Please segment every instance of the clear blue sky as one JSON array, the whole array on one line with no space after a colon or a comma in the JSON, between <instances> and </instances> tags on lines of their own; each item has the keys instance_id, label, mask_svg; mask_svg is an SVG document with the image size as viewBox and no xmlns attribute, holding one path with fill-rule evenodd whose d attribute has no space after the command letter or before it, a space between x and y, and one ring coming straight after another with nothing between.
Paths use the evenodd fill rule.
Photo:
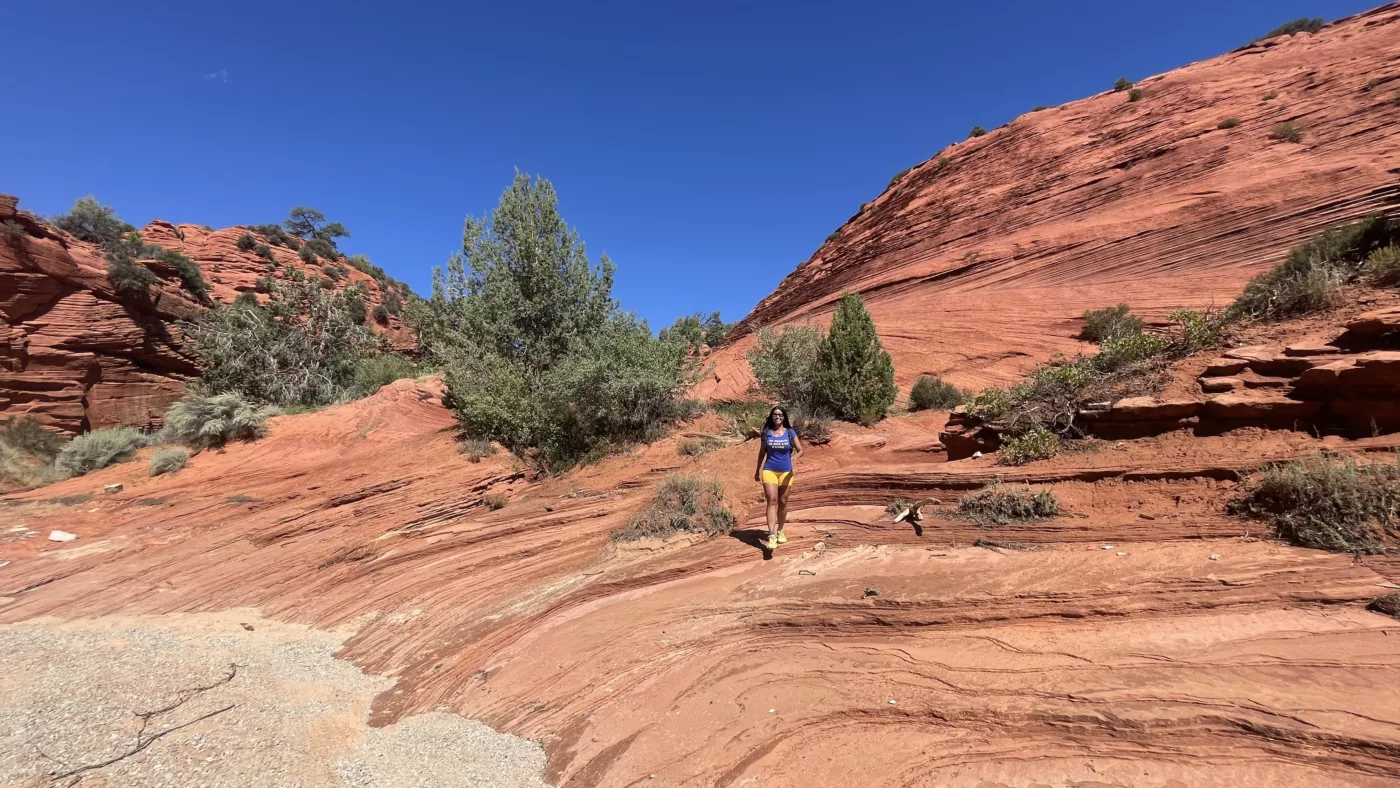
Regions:
<instances>
[{"instance_id":1,"label":"clear blue sky","mask_svg":"<svg viewBox=\"0 0 1400 788\"><path fill-rule=\"evenodd\" d=\"M592 255L607 251L618 266L616 296L657 328L683 313L720 309L729 320L742 316L898 170L925 159L978 124L992 129L1037 104L1055 105L1106 89L1120 75L1137 78L1220 54L1298 16L1337 18L1370 8L1376 0L1185 0L1169 3L1015 0L999 3L887 2L413 2L188 2L48 0L6 3L0 65L5 96L0 154L0 191L17 194L29 210L50 216L90 192L138 226L154 218L222 226L280 221L292 205L312 205L353 232L343 249L364 254L426 295L431 267L443 263L459 244L462 218L490 210L517 168L554 181L565 218L578 227Z\"/></svg>"}]
</instances>

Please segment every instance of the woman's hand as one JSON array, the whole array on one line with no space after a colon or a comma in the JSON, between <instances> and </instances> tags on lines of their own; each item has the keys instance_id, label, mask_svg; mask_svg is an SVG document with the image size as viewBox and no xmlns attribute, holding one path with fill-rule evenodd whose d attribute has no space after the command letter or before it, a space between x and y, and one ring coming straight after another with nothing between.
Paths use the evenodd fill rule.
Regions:
<instances>
[{"instance_id":1,"label":"woman's hand","mask_svg":"<svg viewBox=\"0 0 1400 788\"><path fill-rule=\"evenodd\" d=\"M761 484L761 472L756 470L754 477L754 481Z\"/></svg>"}]
</instances>

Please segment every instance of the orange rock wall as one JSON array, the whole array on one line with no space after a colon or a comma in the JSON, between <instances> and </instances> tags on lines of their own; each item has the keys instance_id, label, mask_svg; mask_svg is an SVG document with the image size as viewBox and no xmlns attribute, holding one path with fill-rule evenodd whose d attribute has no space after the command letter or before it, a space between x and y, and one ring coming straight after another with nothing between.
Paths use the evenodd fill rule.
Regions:
<instances>
[{"instance_id":1,"label":"orange rock wall","mask_svg":"<svg viewBox=\"0 0 1400 788\"><path fill-rule=\"evenodd\" d=\"M914 169L855 215L746 317L715 357L716 368L696 393L717 400L742 396L751 381L744 358L757 327L812 322L823 325L843 289L863 292L904 388L925 372L943 374L959 385L978 387L1009 382L1055 353L1073 354L1086 347L1075 339L1083 310L1127 302L1151 320L1163 321L1173 309L1219 307L1231 301L1249 277L1279 263L1290 247L1328 226L1400 206L1400 5L1393 4L1332 24L1318 33L1273 39L1138 82L1140 102L1111 91L1018 118L984 136L952 145ZM1295 121L1307 130L1300 145L1270 139L1275 123ZM1217 128L1227 116L1240 119L1235 128Z\"/></svg>"},{"instance_id":2,"label":"orange rock wall","mask_svg":"<svg viewBox=\"0 0 1400 788\"><path fill-rule=\"evenodd\" d=\"M170 275L158 282L148 303L135 303L119 296L106 277L107 263L100 248L78 240L17 208L17 198L0 195L0 222L12 222L24 232L0 236L0 417L31 415L45 425L67 433L122 425L157 427L166 408L183 394L185 382L198 375L198 363L185 346L178 322L194 317L200 308ZM243 227L209 232L200 227L155 221L141 231L145 241L183 253L201 266L214 299L228 304L241 292L251 292L259 276L279 277L264 260L235 246ZM410 350L415 345L411 334L394 316L381 331L397 350ZM320 265L305 265L292 250L273 247L280 264L320 278ZM377 281L352 267L345 283L363 283L371 310L382 296Z\"/></svg>"}]
</instances>

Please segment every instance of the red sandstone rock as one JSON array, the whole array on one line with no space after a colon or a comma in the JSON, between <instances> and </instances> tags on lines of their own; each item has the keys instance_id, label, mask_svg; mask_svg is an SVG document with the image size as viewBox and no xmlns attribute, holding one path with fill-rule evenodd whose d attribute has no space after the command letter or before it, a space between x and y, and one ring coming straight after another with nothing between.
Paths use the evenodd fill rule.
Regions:
<instances>
[{"instance_id":1,"label":"red sandstone rock","mask_svg":"<svg viewBox=\"0 0 1400 788\"><path fill-rule=\"evenodd\" d=\"M1201 410L1201 402L1192 400L1159 401L1150 395L1119 400L1113 403L1107 414L1107 419L1111 421L1155 421L1178 420L1195 416Z\"/></svg>"},{"instance_id":2,"label":"red sandstone rock","mask_svg":"<svg viewBox=\"0 0 1400 788\"><path fill-rule=\"evenodd\" d=\"M1392 307L1362 314L1346 327L1349 334L1360 337L1377 337L1392 332L1400 331L1400 307Z\"/></svg>"},{"instance_id":3,"label":"red sandstone rock","mask_svg":"<svg viewBox=\"0 0 1400 788\"><path fill-rule=\"evenodd\" d=\"M186 348L177 322L195 317L200 307L182 290L175 273L155 264L148 267L162 277L145 304L123 299L108 282L102 250L78 240L17 209L17 198L0 195L0 221L14 221L26 231L22 238L0 238L0 417L31 415L45 425L64 432L123 425L158 427L166 407L183 394L185 382L198 374L198 365ZM279 271L272 271L266 260L236 248L243 227L211 232L197 226L155 221L142 230L144 240L183 253L201 266L214 300L229 303L241 292L251 292L260 277L280 278L283 267L306 272L309 277L321 278L322 266L308 266L290 250L274 247ZM411 351L416 347L411 332L392 315L388 327L376 326L396 350ZM345 283L362 283L371 309L382 297L377 280L349 266Z\"/></svg>"},{"instance_id":4,"label":"red sandstone rock","mask_svg":"<svg viewBox=\"0 0 1400 788\"><path fill-rule=\"evenodd\" d=\"M1239 378L1233 377L1201 377L1199 381L1202 391L1206 393L1219 393L1237 390L1243 387L1243 383Z\"/></svg>"},{"instance_id":5,"label":"red sandstone rock","mask_svg":"<svg viewBox=\"0 0 1400 788\"><path fill-rule=\"evenodd\" d=\"M1248 392L1220 394L1203 402L1201 413L1203 417L1215 420L1264 424L1278 423L1294 419L1307 419L1316 415L1322 407L1320 402L1293 400L1272 392L1254 391Z\"/></svg>"},{"instance_id":6,"label":"red sandstone rock","mask_svg":"<svg viewBox=\"0 0 1400 788\"><path fill-rule=\"evenodd\" d=\"M972 389L1015 381L1038 361L1088 349L1076 339L1082 311L1125 302L1150 321L1164 322L1170 310L1229 303L1250 277L1282 262L1289 248L1331 225L1356 220L1384 206L1396 192L1395 151L1400 148L1400 105L1393 102L1394 89L1363 91L1368 80L1391 73L1400 51L1400 8L1389 6L1333 24L1320 33L1239 50L1143 80L1144 100L1132 103L1110 91L1057 108L1023 115L984 136L949 146L893 184L841 227L747 316L712 357L717 372L696 388L697 395L721 399L743 397L751 381L744 358L758 327L811 322L823 326L843 289L863 293L903 388L928 371ZM1280 144L1268 138L1271 126L1288 119L1308 128L1303 144ZM1235 116L1242 122L1234 129L1217 129L1220 119ZM1271 89L1280 95L1273 102L1260 100Z\"/></svg>"}]
</instances>

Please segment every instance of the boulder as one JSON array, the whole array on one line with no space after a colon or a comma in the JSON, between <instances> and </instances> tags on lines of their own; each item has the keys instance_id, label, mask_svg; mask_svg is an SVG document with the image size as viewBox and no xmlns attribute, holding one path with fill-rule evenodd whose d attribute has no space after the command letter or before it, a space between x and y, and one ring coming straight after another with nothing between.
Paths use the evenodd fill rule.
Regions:
<instances>
[{"instance_id":1,"label":"boulder","mask_svg":"<svg viewBox=\"0 0 1400 788\"><path fill-rule=\"evenodd\" d=\"M1307 370L1299 376L1295 389L1296 395L1312 399L1400 399L1400 351L1371 351L1345 357Z\"/></svg>"},{"instance_id":2,"label":"boulder","mask_svg":"<svg viewBox=\"0 0 1400 788\"><path fill-rule=\"evenodd\" d=\"M1346 325L1347 333L1353 337L1379 337L1389 333L1400 331L1400 305L1364 313Z\"/></svg>"},{"instance_id":3,"label":"boulder","mask_svg":"<svg viewBox=\"0 0 1400 788\"><path fill-rule=\"evenodd\" d=\"M1232 391L1240 389L1244 387L1243 381L1236 377L1201 377L1198 381L1203 392L1208 393L1219 393Z\"/></svg>"},{"instance_id":4,"label":"boulder","mask_svg":"<svg viewBox=\"0 0 1400 788\"><path fill-rule=\"evenodd\" d=\"M1201 412L1203 419L1232 422L1242 425L1252 423L1262 426L1287 425L1289 421L1310 419L1319 413L1322 407L1321 402L1293 400L1272 391L1255 391L1220 394L1206 400L1202 405Z\"/></svg>"}]
</instances>

